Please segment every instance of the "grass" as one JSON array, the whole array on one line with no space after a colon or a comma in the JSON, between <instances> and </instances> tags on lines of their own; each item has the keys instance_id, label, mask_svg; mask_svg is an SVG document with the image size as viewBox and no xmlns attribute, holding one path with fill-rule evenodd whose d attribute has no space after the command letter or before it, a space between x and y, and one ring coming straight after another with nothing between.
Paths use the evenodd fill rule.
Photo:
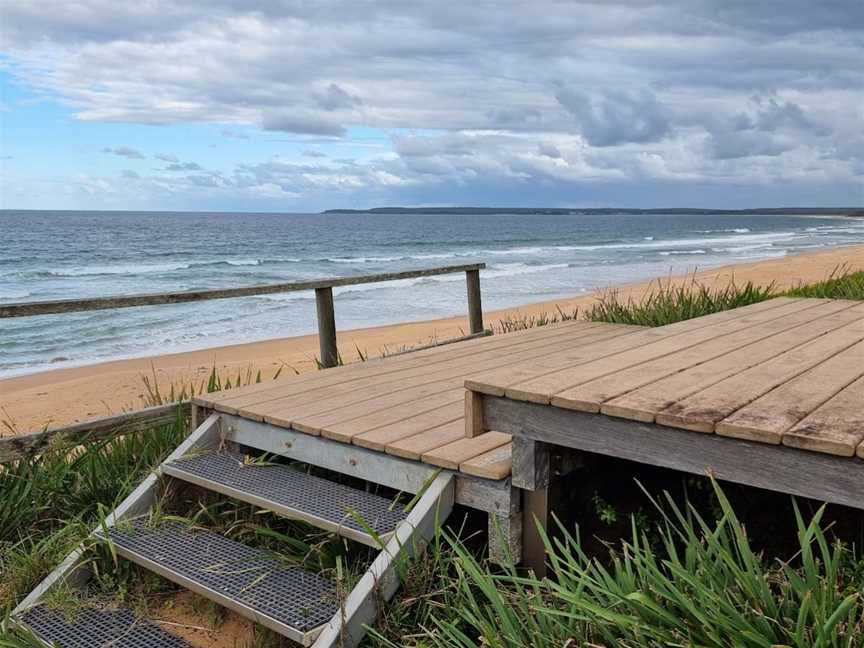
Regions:
<instances>
[{"instance_id":1,"label":"grass","mask_svg":"<svg viewBox=\"0 0 864 648\"><path fill-rule=\"evenodd\" d=\"M822 527L822 508L807 522L795 507L798 550L785 560L768 561L751 546L746 529L719 487L714 484L720 514L714 521L703 518L694 506L679 505L668 494L662 502L651 499L663 520L654 533L633 523L631 537L602 558L586 555L578 537L561 528L561 539L543 538L555 579L538 579L507 565L501 572L491 569L452 537L449 542L456 556L452 586L442 599L447 611L437 613L427 635L428 644L442 648L490 648L584 646L654 646L842 648L860 647L864 633L863 566L853 549L840 543L830 544ZM386 646L399 645L382 637Z\"/></svg>"},{"instance_id":2,"label":"grass","mask_svg":"<svg viewBox=\"0 0 864 648\"><path fill-rule=\"evenodd\" d=\"M508 566L502 569L484 563L482 549L465 542L464 533L437 537L421 558L407 565L397 603L387 606L367 644L376 646L419 645L445 648L539 646L782 646L861 647L864 634L864 566L854 548L827 540L819 510L807 524L796 508L797 549L781 561L771 561L753 549L744 526L718 488L714 518L667 496L662 505L652 500L662 519L659 528L642 511L632 517L630 539L598 553L596 538L588 543L562 529L561 537L546 542L557 580L539 580ZM88 534L89 529L170 452L185 434L185 421L179 421L142 433L72 448L59 443L39 456L0 467L0 618ZM747 284L712 290L692 281L679 286L660 282L643 301L622 300L616 292L605 293L582 317L590 320L657 326L782 296L864 299L864 273L839 267L824 281L783 291ZM275 550L286 560L338 573L352 556L345 545L308 528L231 503L207 502L200 506L170 512L244 541ZM223 379L215 369L203 381L160 390L155 378L145 380L148 406L260 381L251 370ZM120 589L131 600L159 599L159 586L135 570L123 574L103 564L101 586L105 591ZM559 310L554 314L501 320L493 332L504 333L575 319L579 313ZM593 494L590 509L606 525L619 525L628 519L615 502ZM0 625L0 646L28 646L26 638L14 637ZM259 632L251 645L285 645L271 634Z\"/></svg>"},{"instance_id":3,"label":"grass","mask_svg":"<svg viewBox=\"0 0 864 648\"><path fill-rule=\"evenodd\" d=\"M826 280L812 284L799 286L786 291L785 295L793 297L828 298L837 299L864 300L864 271L853 272L846 266L840 266L834 270Z\"/></svg>"},{"instance_id":4,"label":"grass","mask_svg":"<svg viewBox=\"0 0 864 648\"><path fill-rule=\"evenodd\" d=\"M612 290L602 293L595 304L585 312L585 319L592 321L655 327L731 309L767 300L775 296L774 286L760 287L750 282L740 286L733 282L722 288L711 288L699 283L694 277L679 285L659 281L639 302L629 299L622 301L617 290Z\"/></svg>"},{"instance_id":5,"label":"grass","mask_svg":"<svg viewBox=\"0 0 864 648\"><path fill-rule=\"evenodd\" d=\"M640 300L627 299L623 300L617 290L602 292L597 301L584 314L584 318L591 321L648 326L660 326L756 303L780 296L864 300L864 271L853 272L846 266L840 266L833 271L828 278L820 282L804 285L781 291L773 285L759 286L749 281L741 286L733 281L723 288L713 288L700 283L693 277L679 284L660 281Z\"/></svg>"}]
</instances>

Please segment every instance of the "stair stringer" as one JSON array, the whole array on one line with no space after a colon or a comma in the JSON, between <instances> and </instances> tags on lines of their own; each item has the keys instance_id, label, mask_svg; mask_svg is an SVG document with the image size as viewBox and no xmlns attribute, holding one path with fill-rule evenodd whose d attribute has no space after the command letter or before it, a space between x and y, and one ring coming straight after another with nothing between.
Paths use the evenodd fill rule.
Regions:
<instances>
[{"instance_id":1,"label":"stair stringer","mask_svg":"<svg viewBox=\"0 0 864 648\"><path fill-rule=\"evenodd\" d=\"M371 625L378 615L378 601L390 601L400 584L396 568L398 561L411 557L434 535L440 526L449 516L453 508L455 496L455 476L449 472L442 472L433 479L406 519L399 524L390 539L342 604L330 622L322 628L312 648L353 648L359 644L366 632L365 626Z\"/></svg>"},{"instance_id":2,"label":"stair stringer","mask_svg":"<svg viewBox=\"0 0 864 648\"><path fill-rule=\"evenodd\" d=\"M222 443L221 426L221 416L213 413L198 428L191 432L165 460L150 474L108 515L103 523L92 530L90 538L95 538L98 532L115 526L118 522L147 513L153 506L158 495L158 484L162 474L161 467L166 463L195 451L214 449ZM39 603L44 595L54 586L61 582L76 588L81 588L86 584L92 574L83 562L87 547L82 543L77 547L20 602L13 611L12 618Z\"/></svg>"}]
</instances>

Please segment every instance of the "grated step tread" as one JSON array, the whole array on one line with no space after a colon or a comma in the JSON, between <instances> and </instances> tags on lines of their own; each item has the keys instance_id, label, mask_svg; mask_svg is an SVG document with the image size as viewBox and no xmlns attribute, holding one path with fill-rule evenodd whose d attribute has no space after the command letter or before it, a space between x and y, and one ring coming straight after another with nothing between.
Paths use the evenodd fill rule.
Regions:
<instances>
[{"instance_id":1,"label":"grated step tread","mask_svg":"<svg viewBox=\"0 0 864 648\"><path fill-rule=\"evenodd\" d=\"M299 634L307 633L329 621L338 608L335 585L319 575L286 563L274 554L242 544L210 531L189 527L176 521L152 525L143 517L110 529L110 538L119 554L222 604L276 629L266 618Z\"/></svg>"},{"instance_id":2,"label":"grated step tread","mask_svg":"<svg viewBox=\"0 0 864 648\"><path fill-rule=\"evenodd\" d=\"M191 648L190 644L181 638L162 629L152 622L138 617L129 609L103 609L92 607L85 607L70 613L50 609L43 604L28 609L17 616L17 620L28 627L40 639L50 645L57 645L63 648L91 648L105 646L116 646L126 648Z\"/></svg>"},{"instance_id":3,"label":"grated step tread","mask_svg":"<svg viewBox=\"0 0 864 648\"><path fill-rule=\"evenodd\" d=\"M343 534L368 544L375 544L368 532L348 511L353 510L378 535L385 539L407 515L402 507L387 498L298 471L285 464L263 464L245 463L240 457L222 452L185 457L165 465L165 472L175 478L184 479L243 500L252 502L279 513L293 515L317 525Z\"/></svg>"}]
</instances>

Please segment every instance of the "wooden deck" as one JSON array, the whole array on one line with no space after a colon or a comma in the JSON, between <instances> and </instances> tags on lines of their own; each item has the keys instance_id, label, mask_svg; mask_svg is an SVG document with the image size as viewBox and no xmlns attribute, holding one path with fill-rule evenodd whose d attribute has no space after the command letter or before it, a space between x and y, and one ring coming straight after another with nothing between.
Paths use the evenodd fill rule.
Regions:
<instances>
[{"instance_id":1,"label":"wooden deck","mask_svg":"<svg viewBox=\"0 0 864 648\"><path fill-rule=\"evenodd\" d=\"M642 329L638 327L580 322L567 322L505 335L487 337L292 377L201 396L193 401L199 406L277 426L489 479L503 479L510 475L511 461L510 435L493 432L474 438L465 438L464 381L489 370L516 369L530 362L553 362L555 358L571 357L598 344L626 339Z\"/></svg>"},{"instance_id":2,"label":"wooden deck","mask_svg":"<svg viewBox=\"0 0 864 648\"><path fill-rule=\"evenodd\" d=\"M781 298L730 311L630 334L584 347L582 351L526 361L517 366L489 371L466 380L466 388L476 393L613 417L767 444L781 445L820 453L864 459L864 304L857 301Z\"/></svg>"}]
</instances>

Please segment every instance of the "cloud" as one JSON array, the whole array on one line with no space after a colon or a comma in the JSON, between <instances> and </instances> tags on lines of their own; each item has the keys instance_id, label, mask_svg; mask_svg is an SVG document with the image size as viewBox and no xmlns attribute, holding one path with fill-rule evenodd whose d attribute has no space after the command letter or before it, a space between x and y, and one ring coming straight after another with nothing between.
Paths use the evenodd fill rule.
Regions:
<instances>
[{"instance_id":1,"label":"cloud","mask_svg":"<svg viewBox=\"0 0 864 648\"><path fill-rule=\"evenodd\" d=\"M198 163L192 162L188 162L186 163L173 163L168 165L165 170L174 172L177 171L200 171L204 169Z\"/></svg>"},{"instance_id":2,"label":"cloud","mask_svg":"<svg viewBox=\"0 0 864 648\"><path fill-rule=\"evenodd\" d=\"M103 148L101 153L111 154L126 158L131 160L136 159L144 159L147 157L138 150L134 148L126 146L118 146L120 147L108 148Z\"/></svg>"},{"instance_id":3,"label":"cloud","mask_svg":"<svg viewBox=\"0 0 864 648\"><path fill-rule=\"evenodd\" d=\"M587 187L616 186L747 186L785 199L782 183L797 182L828 189L861 182L864 163L861 60L864 56L864 17L859 0L764 0L699 0L575 2L445 2L306 3L226 0L128 3L94 0L77 2L6 0L0 33L4 46L4 71L30 91L63 103L79 121L136 124L205 124L224 138L245 138L259 130L289 133L308 147L315 135L346 148L315 165L270 168L270 149L243 146L245 159L227 163L216 180L220 192L259 198L288 195L317 200L326 195L453 202L472 186L503 198L520 188L543 202L544 195L581 196ZM148 180L156 194L163 185L194 196L201 183L214 183L213 173L179 167ZM370 132L383 139L383 147L357 152ZM128 146L105 150L134 160L144 156ZM174 154L155 156L168 165L184 165Z\"/></svg>"},{"instance_id":4,"label":"cloud","mask_svg":"<svg viewBox=\"0 0 864 648\"><path fill-rule=\"evenodd\" d=\"M671 133L672 127L672 112L659 102L654 94L648 90L629 91L623 90L605 90L598 96L594 96L573 87L563 87L556 94L556 98L563 107L574 116L578 130L591 145L598 146L610 146L632 142L639 143L659 141Z\"/></svg>"},{"instance_id":5,"label":"cloud","mask_svg":"<svg viewBox=\"0 0 864 648\"><path fill-rule=\"evenodd\" d=\"M341 108L352 108L363 103L359 97L350 94L338 85L334 83L330 83L324 90L317 92L313 94L315 100L320 107L327 111L334 111Z\"/></svg>"},{"instance_id":6,"label":"cloud","mask_svg":"<svg viewBox=\"0 0 864 648\"><path fill-rule=\"evenodd\" d=\"M140 174L133 170L125 169L121 171L121 177L125 179L129 179L136 180L141 178Z\"/></svg>"},{"instance_id":7,"label":"cloud","mask_svg":"<svg viewBox=\"0 0 864 648\"><path fill-rule=\"evenodd\" d=\"M333 136L340 137L346 132L342 125L327 116L323 115L290 111L285 111L268 111L263 114L261 121L261 127L268 131L279 131L297 134L303 134Z\"/></svg>"},{"instance_id":8,"label":"cloud","mask_svg":"<svg viewBox=\"0 0 864 648\"><path fill-rule=\"evenodd\" d=\"M170 163L175 163L179 162L179 158L175 155L162 153L163 154L158 154L154 156L156 159Z\"/></svg>"},{"instance_id":9,"label":"cloud","mask_svg":"<svg viewBox=\"0 0 864 648\"><path fill-rule=\"evenodd\" d=\"M328 157L327 154L316 150L307 149L302 152L302 156L306 157L315 158L324 158Z\"/></svg>"}]
</instances>

